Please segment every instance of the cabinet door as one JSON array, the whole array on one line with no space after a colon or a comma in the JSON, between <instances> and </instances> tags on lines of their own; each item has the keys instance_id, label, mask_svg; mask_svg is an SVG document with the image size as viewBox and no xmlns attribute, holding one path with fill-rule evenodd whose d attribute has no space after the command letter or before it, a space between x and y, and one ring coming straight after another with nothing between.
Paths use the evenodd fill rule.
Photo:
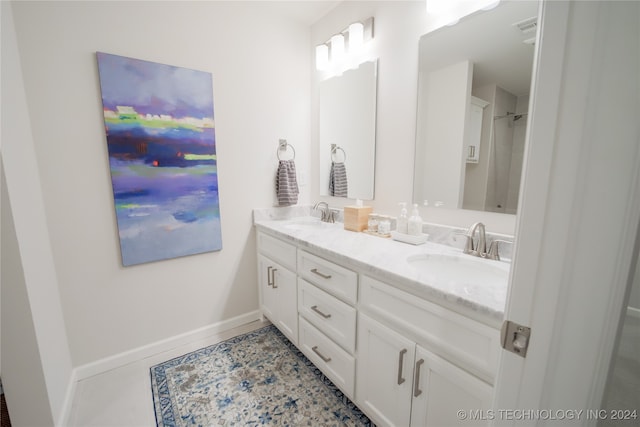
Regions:
<instances>
[{"instance_id":1,"label":"cabinet door","mask_svg":"<svg viewBox=\"0 0 640 427\"><path fill-rule=\"evenodd\" d=\"M441 427L466 425L480 426L488 424L487 415L492 403L492 387L474 376L417 345L414 369L414 383L411 422L411 427ZM466 419L461 421L458 411L464 411Z\"/></svg>"},{"instance_id":2,"label":"cabinet door","mask_svg":"<svg viewBox=\"0 0 640 427\"><path fill-rule=\"evenodd\" d=\"M415 353L415 343L365 315L360 314L358 318L358 328L356 388L356 402L374 421L378 426L409 426L411 410L411 399L414 359Z\"/></svg>"},{"instance_id":3,"label":"cabinet door","mask_svg":"<svg viewBox=\"0 0 640 427\"><path fill-rule=\"evenodd\" d=\"M296 274L287 269L274 263L273 281L271 289L275 295L277 306L276 325L287 337L291 341L297 345L298 341L298 323L297 300L297 279Z\"/></svg>"},{"instance_id":4,"label":"cabinet door","mask_svg":"<svg viewBox=\"0 0 640 427\"><path fill-rule=\"evenodd\" d=\"M262 255L258 255L259 275L259 282L262 313L285 334L290 341L297 345L298 339L297 287L297 281L296 274L281 265Z\"/></svg>"},{"instance_id":5,"label":"cabinet door","mask_svg":"<svg viewBox=\"0 0 640 427\"><path fill-rule=\"evenodd\" d=\"M273 323L277 323L278 303L276 293L272 286L272 273L275 263L262 255L258 255L258 263L259 269L258 274L260 294L261 301L260 301L262 313Z\"/></svg>"}]
</instances>

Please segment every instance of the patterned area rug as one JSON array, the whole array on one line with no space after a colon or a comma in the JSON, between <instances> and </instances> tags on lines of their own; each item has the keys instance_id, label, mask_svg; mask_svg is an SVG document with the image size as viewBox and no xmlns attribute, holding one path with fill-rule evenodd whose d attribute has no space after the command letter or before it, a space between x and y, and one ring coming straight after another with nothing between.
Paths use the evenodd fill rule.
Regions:
<instances>
[{"instance_id":1,"label":"patterned area rug","mask_svg":"<svg viewBox=\"0 0 640 427\"><path fill-rule=\"evenodd\" d=\"M275 326L271 325L253 332L210 346L151 367L151 379L157 425L161 427L178 426L243 426L266 425L301 426L371 426L369 419L287 339L278 330Z\"/></svg>"}]
</instances>

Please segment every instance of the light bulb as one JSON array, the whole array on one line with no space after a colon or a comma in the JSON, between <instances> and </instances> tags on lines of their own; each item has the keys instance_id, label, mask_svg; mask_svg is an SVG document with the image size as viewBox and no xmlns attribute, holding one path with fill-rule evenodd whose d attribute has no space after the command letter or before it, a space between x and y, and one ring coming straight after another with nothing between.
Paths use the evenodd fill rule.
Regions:
<instances>
[{"instance_id":1,"label":"light bulb","mask_svg":"<svg viewBox=\"0 0 640 427\"><path fill-rule=\"evenodd\" d=\"M338 34L331 37L331 61L340 61L344 57L345 51L345 42L343 34Z\"/></svg>"},{"instance_id":2,"label":"light bulb","mask_svg":"<svg viewBox=\"0 0 640 427\"><path fill-rule=\"evenodd\" d=\"M325 44L320 45L316 46L316 70L327 70L329 63L329 47Z\"/></svg>"},{"instance_id":3,"label":"light bulb","mask_svg":"<svg viewBox=\"0 0 640 427\"><path fill-rule=\"evenodd\" d=\"M357 22L350 25L348 30L349 38L348 40L349 44L348 48L350 53L353 52L358 52L362 48L364 37L364 26L361 22Z\"/></svg>"}]
</instances>

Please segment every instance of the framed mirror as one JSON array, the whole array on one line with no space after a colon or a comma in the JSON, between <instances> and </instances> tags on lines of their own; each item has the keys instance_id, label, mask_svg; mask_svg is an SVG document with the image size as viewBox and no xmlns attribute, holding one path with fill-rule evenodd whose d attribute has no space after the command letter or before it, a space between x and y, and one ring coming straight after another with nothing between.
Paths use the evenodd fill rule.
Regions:
<instances>
[{"instance_id":1,"label":"framed mirror","mask_svg":"<svg viewBox=\"0 0 640 427\"><path fill-rule=\"evenodd\" d=\"M376 110L377 62L364 62L356 69L345 70L342 75L332 77L319 83L319 148L320 194L324 196L346 197L354 199L370 200L374 198Z\"/></svg>"},{"instance_id":2,"label":"framed mirror","mask_svg":"<svg viewBox=\"0 0 640 427\"><path fill-rule=\"evenodd\" d=\"M492 10L479 12L463 19L456 25L442 28L423 36L419 43L419 70L414 189L414 202L456 209L466 209L515 214L517 209L524 148L537 21L538 1L518 1L514 2L502 2Z\"/></svg>"}]
</instances>

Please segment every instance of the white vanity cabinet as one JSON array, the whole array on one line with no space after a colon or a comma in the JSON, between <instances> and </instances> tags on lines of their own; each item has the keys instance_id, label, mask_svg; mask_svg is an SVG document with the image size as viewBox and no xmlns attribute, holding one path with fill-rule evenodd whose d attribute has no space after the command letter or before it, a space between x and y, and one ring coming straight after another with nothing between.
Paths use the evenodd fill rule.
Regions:
<instances>
[{"instance_id":1,"label":"white vanity cabinet","mask_svg":"<svg viewBox=\"0 0 640 427\"><path fill-rule=\"evenodd\" d=\"M297 345L298 341L297 287L297 279L295 271L296 259L296 247L292 245L262 233L258 233L258 277L260 301L262 312L292 342Z\"/></svg>"},{"instance_id":2,"label":"white vanity cabinet","mask_svg":"<svg viewBox=\"0 0 640 427\"><path fill-rule=\"evenodd\" d=\"M356 403L380 426L410 426L414 427L460 425L484 425L487 421L463 421L458 418L458 410L475 411L490 409L492 395L492 382L497 364L499 335L497 330L478 323L424 300L419 299L374 279L364 276L361 278L357 338Z\"/></svg>"},{"instance_id":3,"label":"white vanity cabinet","mask_svg":"<svg viewBox=\"0 0 640 427\"><path fill-rule=\"evenodd\" d=\"M498 329L472 319L400 288L401 284L391 285L364 274L368 269L347 268L348 260L342 266L319 255L303 243L299 245L260 231L257 235L261 310L334 384L379 426L423 427L457 425L484 425L486 421L458 419L458 410L481 415L490 408L500 348Z\"/></svg>"}]
</instances>

